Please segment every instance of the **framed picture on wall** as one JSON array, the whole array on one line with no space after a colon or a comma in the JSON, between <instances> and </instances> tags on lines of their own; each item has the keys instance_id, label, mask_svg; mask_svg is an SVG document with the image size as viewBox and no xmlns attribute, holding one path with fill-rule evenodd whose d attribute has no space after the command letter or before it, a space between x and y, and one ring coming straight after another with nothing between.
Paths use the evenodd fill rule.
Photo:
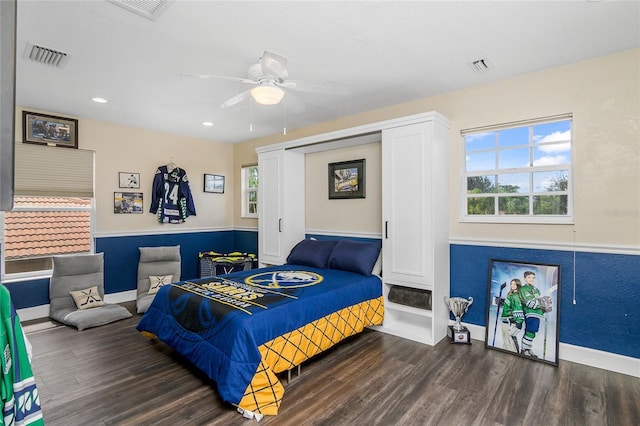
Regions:
<instances>
[{"instance_id":1,"label":"framed picture on wall","mask_svg":"<svg viewBox=\"0 0 640 426\"><path fill-rule=\"evenodd\" d=\"M225 177L220 175L204 174L204 192L215 193L224 193Z\"/></svg>"},{"instance_id":2,"label":"framed picture on wall","mask_svg":"<svg viewBox=\"0 0 640 426\"><path fill-rule=\"evenodd\" d=\"M533 360L558 366L560 283L561 279L560 265L545 264L491 259L489 267L488 294L487 301L485 347L518 355Z\"/></svg>"},{"instance_id":3,"label":"framed picture on wall","mask_svg":"<svg viewBox=\"0 0 640 426\"><path fill-rule=\"evenodd\" d=\"M114 214L141 214L143 211L143 193L139 192L114 192Z\"/></svg>"},{"instance_id":4,"label":"framed picture on wall","mask_svg":"<svg viewBox=\"0 0 640 426\"><path fill-rule=\"evenodd\" d=\"M27 111L23 111L23 142L28 143L55 146L57 147L78 148L78 120L32 112Z\"/></svg>"},{"instance_id":5,"label":"framed picture on wall","mask_svg":"<svg viewBox=\"0 0 640 426\"><path fill-rule=\"evenodd\" d=\"M328 195L329 199L341 199L362 198L366 198L365 189L365 174L366 170L365 165L365 159L332 163L328 163Z\"/></svg>"},{"instance_id":6,"label":"framed picture on wall","mask_svg":"<svg viewBox=\"0 0 640 426\"><path fill-rule=\"evenodd\" d=\"M140 189L140 173L124 172L119 172L119 188L123 188Z\"/></svg>"}]
</instances>

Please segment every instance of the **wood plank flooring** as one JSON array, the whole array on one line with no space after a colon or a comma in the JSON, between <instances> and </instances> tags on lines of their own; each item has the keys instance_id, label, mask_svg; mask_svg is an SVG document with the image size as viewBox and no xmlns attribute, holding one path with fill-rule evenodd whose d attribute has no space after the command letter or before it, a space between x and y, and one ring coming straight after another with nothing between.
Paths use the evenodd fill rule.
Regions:
<instances>
[{"instance_id":1,"label":"wood plank flooring","mask_svg":"<svg viewBox=\"0 0 640 426\"><path fill-rule=\"evenodd\" d=\"M636 426L640 424L640 379L564 361L555 367L484 348L483 341L473 341L473 345L452 345L445 341L431 347L374 331L368 330L302 365L302 377L285 386L285 395L278 416L264 418L260 424L269 425L585 425ZM82 332L63 326L26 332L34 352L33 364L46 426L99 425L251 425L257 422L242 418L231 405L222 402L213 384L180 356L161 342L149 340L135 330L140 315L135 314L132 318Z\"/></svg>"}]
</instances>

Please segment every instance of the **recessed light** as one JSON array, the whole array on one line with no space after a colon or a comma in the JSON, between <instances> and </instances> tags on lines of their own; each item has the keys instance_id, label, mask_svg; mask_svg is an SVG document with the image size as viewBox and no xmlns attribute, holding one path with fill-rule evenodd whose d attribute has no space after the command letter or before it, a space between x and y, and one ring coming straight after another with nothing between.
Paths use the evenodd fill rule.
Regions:
<instances>
[{"instance_id":1,"label":"recessed light","mask_svg":"<svg viewBox=\"0 0 640 426\"><path fill-rule=\"evenodd\" d=\"M202 125L208 127L210 127L214 125L214 124L215 123L211 122L206 121L208 122L203 122Z\"/></svg>"},{"instance_id":2,"label":"recessed light","mask_svg":"<svg viewBox=\"0 0 640 426\"><path fill-rule=\"evenodd\" d=\"M107 103L107 100L103 98L99 97L93 97L92 100L93 101L97 103Z\"/></svg>"}]
</instances>

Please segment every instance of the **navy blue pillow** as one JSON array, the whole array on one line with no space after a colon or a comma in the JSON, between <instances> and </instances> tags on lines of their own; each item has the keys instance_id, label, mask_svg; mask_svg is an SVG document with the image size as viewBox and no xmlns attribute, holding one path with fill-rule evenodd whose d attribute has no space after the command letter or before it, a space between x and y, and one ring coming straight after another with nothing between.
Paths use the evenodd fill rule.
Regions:
<instances>
[{"instance_id":1,"label":"navy blue pillow","mask_svg":"<svg viewBox=\"0 0 640 426\"><path fill-rule=\"evenodd\" d=\"M380 248L378 244L348 240L340 240L336 245L330 255L328 261L328 267L332 269L337 269L359 273L368 276L372 274L372 270L380 253Z\"/></svg>"},{"instance_id":2,"label":"navy blue pillow","mask_svg":"<svg viewBox=\"0 0 640 426\"><path fill-rule=\"evenodd\" d=\"M287 259L287 263L314 267L319 268L327 268L328 258L330 254L336 245L337 241L329 240L314 240L306 239L299 242L291 251Z\"/></svg>"}]
</instances>

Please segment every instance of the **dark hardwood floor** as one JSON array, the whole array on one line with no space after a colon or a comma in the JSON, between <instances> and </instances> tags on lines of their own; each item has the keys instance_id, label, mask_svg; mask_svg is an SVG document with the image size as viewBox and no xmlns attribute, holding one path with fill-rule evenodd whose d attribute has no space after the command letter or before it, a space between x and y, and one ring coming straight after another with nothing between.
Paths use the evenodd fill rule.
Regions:
<instances>
[{"instance_id":1,"label":"dark hardwood floor","mask_svg":"<svg viewBox=\"0 0 640 426\"><path fill-rule=\"evenodd\" d=\"M301 377L285 387L285 395L278 416L263 418L263 425L590 425L635 426L640 424L640 379L564 361L556 367L484 348L483 341L473 341L473 345L452 345L444 341L433 347L368 330L304 364ZM232 406L221 401L213 384L172 350L160 342L147 339L135 330L140 315L135 314L132 318L82 332L63 326L39 330L34 326L25 327L34 352L33 364L45 421L47 426L98 425L251 425L256 421L242 418Z\"/></svg>"}]
</instances>

